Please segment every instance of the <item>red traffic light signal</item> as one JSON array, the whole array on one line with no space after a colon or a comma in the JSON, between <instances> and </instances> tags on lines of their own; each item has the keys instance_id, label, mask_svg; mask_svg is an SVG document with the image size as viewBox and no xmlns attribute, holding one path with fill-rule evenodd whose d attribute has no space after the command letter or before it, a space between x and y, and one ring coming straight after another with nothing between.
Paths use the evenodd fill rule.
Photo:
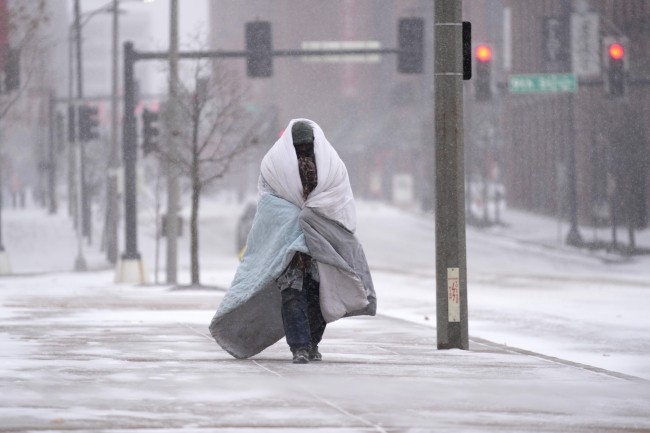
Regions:
<instances>
[{"instance_id":1,"label":"red traffic light signal","mask_svg":"<svg viewBox=\"0 0 650 433\"><path fill-rule=\"evenodd\" d=\"M617 60L622 60L625 55L625 50L623 46L618 43L614 43L609 46L609 54L612 59Z\"/></svg>"},{"instance_id":2,"label":"red traffic light signal","mask_svg":"<svg viewBox=\"0 0 650 433\"><path fill-rule=\"evenodd\" d=\"M491 60L492 56L492 50L489 46L485 45L481 45L476 48L476 49L475 53L478 60L482 62L487 62Z\"/></svg>"}]
</instances>

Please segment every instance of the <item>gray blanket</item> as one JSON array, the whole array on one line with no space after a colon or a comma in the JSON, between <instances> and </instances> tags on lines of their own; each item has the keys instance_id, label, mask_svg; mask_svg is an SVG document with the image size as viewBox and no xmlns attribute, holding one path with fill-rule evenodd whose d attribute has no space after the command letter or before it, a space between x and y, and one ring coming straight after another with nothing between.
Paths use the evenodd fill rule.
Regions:
<instances>
[{"instance_id":1,"label":"gray blanket","mask_svg":"<svg viewBox=\"0 0 650 433\"><path fill-rule=\"evenodd\" d=\"M340 225L307 208L302 211L279 197L267 194L261 200L248 240L247 248L234 280L212 321L209 328L213 337L222 348L236 358L247 358L256 354L280 340L284 335L281 313L281 296L276 280L291 260L296 251L307 252L318 264L320 279L321 310L326 321L331 322L342 317L361 315L376 315L376 296L366 259L361 245L355 235Z\"/></svg>"}]
</instances>

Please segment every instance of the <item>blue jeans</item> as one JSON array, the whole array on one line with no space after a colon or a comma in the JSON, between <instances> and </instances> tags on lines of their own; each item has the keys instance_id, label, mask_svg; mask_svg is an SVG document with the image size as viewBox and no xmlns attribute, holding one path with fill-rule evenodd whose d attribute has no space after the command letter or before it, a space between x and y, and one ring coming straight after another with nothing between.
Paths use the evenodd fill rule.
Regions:
<instances>
[{"instance_id":1,"label":"blue jeans","mask_svg":"<svg viewBox=\"0 0 650 433\"><path fill-rule=\"evenodd\" d=\"M319 298L319 283L313 280L308 273L303 279L303 283L302 290L288 288L282 291L282 316L287 342L292 352L294 353L299 350L305 350L309 351L320 343L325 330L326 324L321 312Z\"/></svg>"}]
</instances>

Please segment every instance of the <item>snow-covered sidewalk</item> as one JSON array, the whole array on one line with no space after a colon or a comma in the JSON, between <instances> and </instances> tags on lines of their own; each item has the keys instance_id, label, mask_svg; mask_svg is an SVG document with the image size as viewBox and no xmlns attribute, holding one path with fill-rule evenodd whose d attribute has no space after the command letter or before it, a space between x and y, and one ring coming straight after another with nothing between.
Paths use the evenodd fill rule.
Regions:
<instances>
[{"instance_id":1,"label":"snow-covered sidewalk","mask_svg":"<svg viewBox=\"0 0 650 433\"><path fill-rule=\"evenodd\" d=\"M568 248L549 248L537 242L522 242L521 238L542 239L554 222L539 216L516 213L517 224L512 229L482 230L471 227L467 229L469 326L470 335L568 360L650 379L650 316L647 312L650 307L650 256L641 256L622 261L604 261L600 255ZM378 203L364 203L359 206L359 234L372 268L381 313L435 327L435 224L432 218L419 216Z\"/></svg>"},{"instance_id":2,"label":"snow-covered sidewalk","mask_svg":"<svg viewBox=\"0 0 650 433\"><path fill-rule=\"evenodd\" d=\"M0 387L5 395L0 412L0 426L22 419L21 410L54 429L65 428L48 422L63 418L66 428L78 417L81 428L96 430L92 425L128 428L161 427L161 420L170 420L168 426L301 427L325 426L333 431L396 430L428 431L432 421L459 431L504 430L566 431L571 425L576 431L621 430L631 426L648 429L648 383L625 380L630 376L650 380L650 314L650 256L617 260L553 244L555 220L516 212L504 214L511 226L484 230L469 227L467 231L471 352L435 351L435 247L434 220L379 203L359 202L358 235L364 245L378 293L380 318L344 320L329 327L324 348L328 361L312 370L293 370L282 342L262 354L253 362L234 362L205 336L208 323L220 300L219 292L168 292L166 287L114 286L112 271L83 274L64 273L0 278ZM5 212L5 238L17 273L70 270L76 253L71 221L63 216L48 217L41 208ZM206 199L201 212L202 283L227 288L236 270L235 226L244 206L221 199ZM151 220L144 212L140 219L140 250L151 271L154 259L154 232ZM181 239L180 283L189 282L188 235ZM86 251L92 268L108 267L95 244ZM647 244L647 230L637 237L641 246Z\"/></svg>"},{"instance_id":3,"label":"snow-covered sidewalk","mask_svg":"<svg viewBox=\"0 0 650 433\"><path fill-rule=\"evenodd\" d=\"M650 429L650 415L647 410L650 393L649 385L622 376L516 351L473 338L470 351L437 351L434 329L389 317L344 319L328 327L322 347L324 362L305 365L291 365L289 350L282 341L250 360L234 360L209 337L207 325L222 296L221 292L172 292L160 287L115 286L109 283L111 272L61 274L0 279L0 430L5 431L223 431L427 432L432 431L472 432L477 431L617 431ZM229 278L226 272L214 272L214 279Z\"/></svg>"}]
</instances>

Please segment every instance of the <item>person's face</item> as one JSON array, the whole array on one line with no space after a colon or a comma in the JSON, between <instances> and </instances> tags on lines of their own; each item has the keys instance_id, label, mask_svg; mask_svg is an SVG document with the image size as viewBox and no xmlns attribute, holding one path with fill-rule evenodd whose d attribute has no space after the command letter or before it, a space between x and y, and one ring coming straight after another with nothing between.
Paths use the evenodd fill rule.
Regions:
<instances>
[{"instance_id":1,"label":"person's face","mask_svg":"<svg viewBox=\"0 0 650 433\"><path fill-rule=\"evenodd\" d=\"M309 141L294 142L294 146L298 157L309 156L312 154L313 150L313 140Z\"/></svg>"}]
</instances>

